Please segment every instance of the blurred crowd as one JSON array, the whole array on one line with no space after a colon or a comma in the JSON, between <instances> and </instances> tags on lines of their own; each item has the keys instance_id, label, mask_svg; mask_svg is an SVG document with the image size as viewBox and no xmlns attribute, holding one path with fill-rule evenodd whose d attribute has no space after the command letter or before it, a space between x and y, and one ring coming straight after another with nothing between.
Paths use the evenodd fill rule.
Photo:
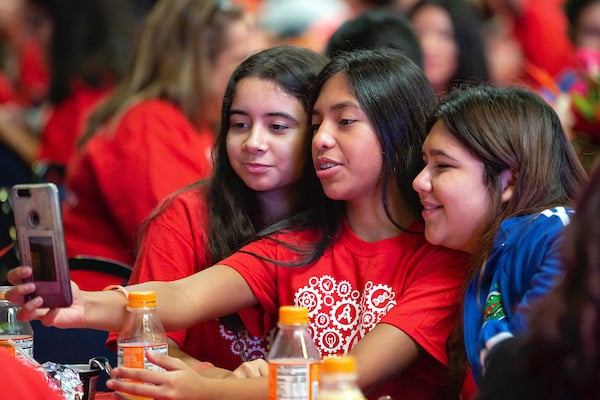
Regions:
<instances>
[{"instance_id":1,"label":"blurred crowd","mask_svg":"<svg viewBox=\"0 0 600 400\"><path fill-rule=\"evenodd\" d=\"M502 211L489 227L493 236L504 218L520 217L544 206L569 205L586 171L593 171L600 148L600 0L40 0L1 0L0 7L0 280L5 281L5 271L18 265L7 191L14 183L54 182L60 190L67 256L97 256L135 267L130 284L158 280L173 280L193 274L216 261L230 256L242 245L287 221L312 201L311 190L298 190L297 184L312 183L303 164L304 138L285 144L280 130L295 129L327 144L326 135L314 133L328 121L322 93L335 92L327 76L309 92L310 85L328 59L339 60L326 66L359 75L365 71L340 56L350 50L389 47L401 51L408 61L402 68L423 78L428 98L419 111L416 99L410 111L370 104L376 112L389 113L393 132L404 120L402 111L423 123L420 113L439 101L439 123L427 127L432 133L422 150L406 155L391 146L408 147L389 141L381 175L403 175L398 184L408 206L417 201L415 191L424 197L441 174L431 162L412 184L416 170L403 170L402 162L421 163L423 158L440 156L436 140L454 136L470 123L477 123L468 133L481 133L459 155L479 159L490 176L510 147L520 156L509 158L498 180L472 191L502 196L493 206ZM237 162L241 154L268 152L278 155L276 164L289 167L293 182L258 181L254 173L264 167L256 161ZM480 246L445 247L477 255L470 264L472 279L492 254L492 237L482 230L473 234ZM539 133L569 157L560 165L547 161L549 150ZM249 126L255 124L268 132L275 145L266 151ZM516 114L543 110L534 122L520 120L507 129L499 129ZM194 254L171 269L165 268L179 245ZM559 185L541 190L546 171L567 187L562 194ZM237 322L231 315L213 323L213 330L228 329ZM460 89L478 85L492 87L461 98ZM492 161L480 153L479 138L495 151ZM321 177L338 165L328 159L319 161ZM348 85L351 96L360 97L361 81L358 77ZM418 203L425 215L447 206ZM284 71L274 65L266 48L279 55ZM451 185L440 178L442 199ZM512 131L504 149L499 135ZM486 365L474 364L477 380ZM532 143L518 138L528 129ZM496 88L517 87L506 95ZM513 211L505 208L508 198L515 203ZM535 207L525 203L545 196ZM282 119L263 124L264 116ZM277 45L294 45L278 53ZM393 223L384 197L385 214ZM474 178L467 183L484 185ZM422 128L406 128L412 134ZM184 226L187 217L193 229Z\"/></svg>"}]
</instances>

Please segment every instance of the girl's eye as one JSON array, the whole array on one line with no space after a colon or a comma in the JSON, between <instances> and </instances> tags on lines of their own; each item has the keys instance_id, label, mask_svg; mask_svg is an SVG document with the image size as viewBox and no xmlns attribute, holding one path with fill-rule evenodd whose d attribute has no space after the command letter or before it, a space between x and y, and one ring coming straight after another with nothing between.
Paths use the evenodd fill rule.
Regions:
<instances>
[{"instance_id":1,"label":"girl's eye","mask_svg":"<svg viewBox=\"0 0 600 400\"><path fill-rule=\"evenodd\" d=\"M282 124L271 124L271 129L277 131L283 131L288 129L290 128L286 125Z\"/></svg>"},{"instance_id":2,"label":"girl's eye","mask_svg":"<svg viewBox=\"0 0 600 400\"><path fill-rule=\"evenodd\" d=\"M342 125L350 125L357 120L349 119L340 119L339 124Z\"/></svg>"},{"instance_id":3,"label":"girl's eye","mask_svg":"<svg viewBox=\"0 0 600 400\"><path fill-rule=\"evenodd\" d=\"M248 128L249 124L239 121L231 121L230 123L230 127L236 129L241 129Z\"/></svg>"},{"instance_id":4,"label":"girl's eye","mask_svg":"<svg viewBox=\"0 0 600 400\"><path fill-rule=\"evenodd\" d=\"M451 167L447 164L442 163L438 163L434 165L436 166L435 167L439 169L443 169Z\"/></svg>"}]
</instances>

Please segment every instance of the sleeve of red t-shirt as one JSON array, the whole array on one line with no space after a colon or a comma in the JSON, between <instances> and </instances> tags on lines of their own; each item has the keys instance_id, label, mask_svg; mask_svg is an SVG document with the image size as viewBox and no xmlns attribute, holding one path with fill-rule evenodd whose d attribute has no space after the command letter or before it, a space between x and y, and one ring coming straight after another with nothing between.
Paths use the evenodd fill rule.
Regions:
<instances>
[{"instance_id":1,"label":"sleeve of red t-shirt","mask_svg":"<svg viewBox=\"0 0 600 400\"><path fill-rule=\"evenodd\" d=\"M249 244L219 263L233 268L242 275L254 293L260 306L246 309L243 315L243 319L246 329L254 336L265 336L276 326L279 307L279 301L277 268L274 262L266 260L291 261L298 257L291 248L281 245L279 241L293 245L297 244L301 245L313 241L312 231L302 233L298 236L283 234L276 234L274 240L262 239Z\"/></svg>"}]
</instances>

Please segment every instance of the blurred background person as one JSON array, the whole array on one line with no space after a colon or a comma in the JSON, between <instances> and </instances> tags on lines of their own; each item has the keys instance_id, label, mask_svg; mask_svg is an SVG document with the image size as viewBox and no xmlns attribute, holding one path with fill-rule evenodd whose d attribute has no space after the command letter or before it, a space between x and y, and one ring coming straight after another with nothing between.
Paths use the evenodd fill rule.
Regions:
<instances>
[{"instance_id":1,"label":"blurred background person","mask_svg":"<svg viewBox=\"0 0 600 400\"><path fill-rule=\"evenodd\" d=\"M53 26L50 43L47 50L51 73L47 97L50 113L42 128L40 146L35 159L47 165L54 165L62 172L75 152L75 143L83 131L85 120L95 105L111 91L124 74L131 61L131 57L137 37L140 17L134 15L133 6L137 0L122 1L118 0L91 0L83 2L76 0L28 0L40 4L46 4L50 13ZM57 180L63 177L58 175Z\"/></svg>"},{"instance_id":2,"label":"blurred background person","mask_svg":"<svg viewBox=\"0 0 600 400\"><path fill-rule=\"evenodd\" d=\"M424 56L424 71L438 96L448 93L454 86L468 84L477 84L489 81L489 74L480 18L471 4L461 0L419 0L408 14L416 33L420 40Z\"/></svg>"},{"instance_id":3,"label":"blurred background person","mask_svg":"<svg viewBox=\"0 0 600 400\"><path fill-rule=\"evenodd\" d=\"M554 78L567 68L571 68L574 64L573 48L567 36L567 22L562 9L565 0L472 0L478 6L484 22L484 29L493 81L497 85L519 84L529 86L537 86L536 77L540 70Z\"/></svg>"},{"instance_id":4,"label":"blurred background person","mask_svg":"<svg viewBox=\"0 0 600 400\"><path fill-rule=\"evenodd\" d=\"M99 256L132 265L135 258L134 246L138 226L164 197L174 191L211 174L211 149L214 139L213 126L219 123L221 101L229 76L235 67L254 50L253 30L242 8L227 2L211 0L163 0L157 2L145 21L131 67L109 97L98 106L90 116L78 152L67 167L66 190L63 212L66 245L68 256L85 255Z\"/></svg>"},{"instance_id":5,"label":"blurred background person","mask_svg":"<svg viewBox=\"0 0 600 400\"><path fill-rule=\"evenodd\" d=\"M343 23L328 40L324 53L330 58L342 52L360 49L392 48L401 52L419 66L423 68L423 54L419 40L412 28L409 20L403 14L396 14L383 10L376 9L365 12L354 18Z\"/></svg>"},{"instance_id":6,"label":"blurred background person","mask_svg":"<svg viewBox=\"0 0 600 400\"><path fill-rule=\"evenodd\" d=\"M45 49L48 45L51 36L53 23L49 14L49 5L39 4L33 0L5 0L0 6L0 167L0 186L9 186L16 183L22 183L31 180L31 171L30 166L36 155L41 121L40 114L46 99L49 74Z\"/></svg>"},{"instance_id":7,"label":"blurred background person","mask_svg":"<svg viewBox=\"0 0 600 400\"><path fill-rule=\"evenodd\" d=\"M0 3L0 282L5 282L5 274L7 270L18 263L13 244L15 237L12 214L8 199L8 191L12 185L31 181L33 177L31 166L37 152L42 111L44 107L48 81L48 68L44 50L51 30L51 22L45 6L38 6L33 2L25 0L5 0Z\"/></svg>"},{"instance_id":8,"label":"blurred background person","mask_svg":"<svg viewBox=\"0 0 600 400\"><path fill-rule=\"evenodd\" d=\"M0 188L0 200L3 204L1 219L1 249L11 244L16 239L11 231L13 223L6 195L2 195L14 184L42 180L57 183L61 189L66 166L75 151L75 142L83 130L85 119L93 106L111 90L123 74L130 62L140 16L144 11L142 0L92 0L83 2L76 0L8 0L14 7L4 10L2 22L7 54L6 70L14 89L15 97L0 105ZM17 265L15 250L4 253L0 263Z\"/></svg>"},{"instance_id":9,"label":"blurred background person","mask_svg":"<svg viewBox=\"0 0 600 400\"><path fill-rule=\"evenodd\" d=\"M566 92L570 101L569 106L569 115L566 122L570 124L569 129L571 138L586 169L591 170L594 161L600 153L600 0L567 0L564 5L564 10L569 23L568 28L569 36L575 48L576 65L574 69L563 74L557 83L560 91Z\"/></svg>"}]
</instances>

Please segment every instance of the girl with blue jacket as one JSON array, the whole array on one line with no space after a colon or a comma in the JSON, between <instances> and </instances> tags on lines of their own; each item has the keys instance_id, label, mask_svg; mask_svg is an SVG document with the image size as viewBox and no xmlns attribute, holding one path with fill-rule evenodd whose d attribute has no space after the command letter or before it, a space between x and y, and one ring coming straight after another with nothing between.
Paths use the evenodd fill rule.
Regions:
<instances>
[{"instance_id":1,"label":"girl with blue jacket","mask_svg":"<svg viewBox=\"0 0 600 400\"><path fill-rule=\"evenodd\" d=\"M455 91L442 101L430 120L430 130L423 146L423 155L426 165L412 183L422 202L426 238L432 243L471 253L470 276L464 300L462 332L459 328L450 340L449 348L457 389L465 375L464 349L476 383L482 377L488 352L500 341L527 330L526 322L532 304L553 287L562 270L558 255L561 232L571 217L574 199L586 179L585 173L564 133L557 115L545 101L527 89L511 88L478 87Z\"/></svg>"}]
</instances>

